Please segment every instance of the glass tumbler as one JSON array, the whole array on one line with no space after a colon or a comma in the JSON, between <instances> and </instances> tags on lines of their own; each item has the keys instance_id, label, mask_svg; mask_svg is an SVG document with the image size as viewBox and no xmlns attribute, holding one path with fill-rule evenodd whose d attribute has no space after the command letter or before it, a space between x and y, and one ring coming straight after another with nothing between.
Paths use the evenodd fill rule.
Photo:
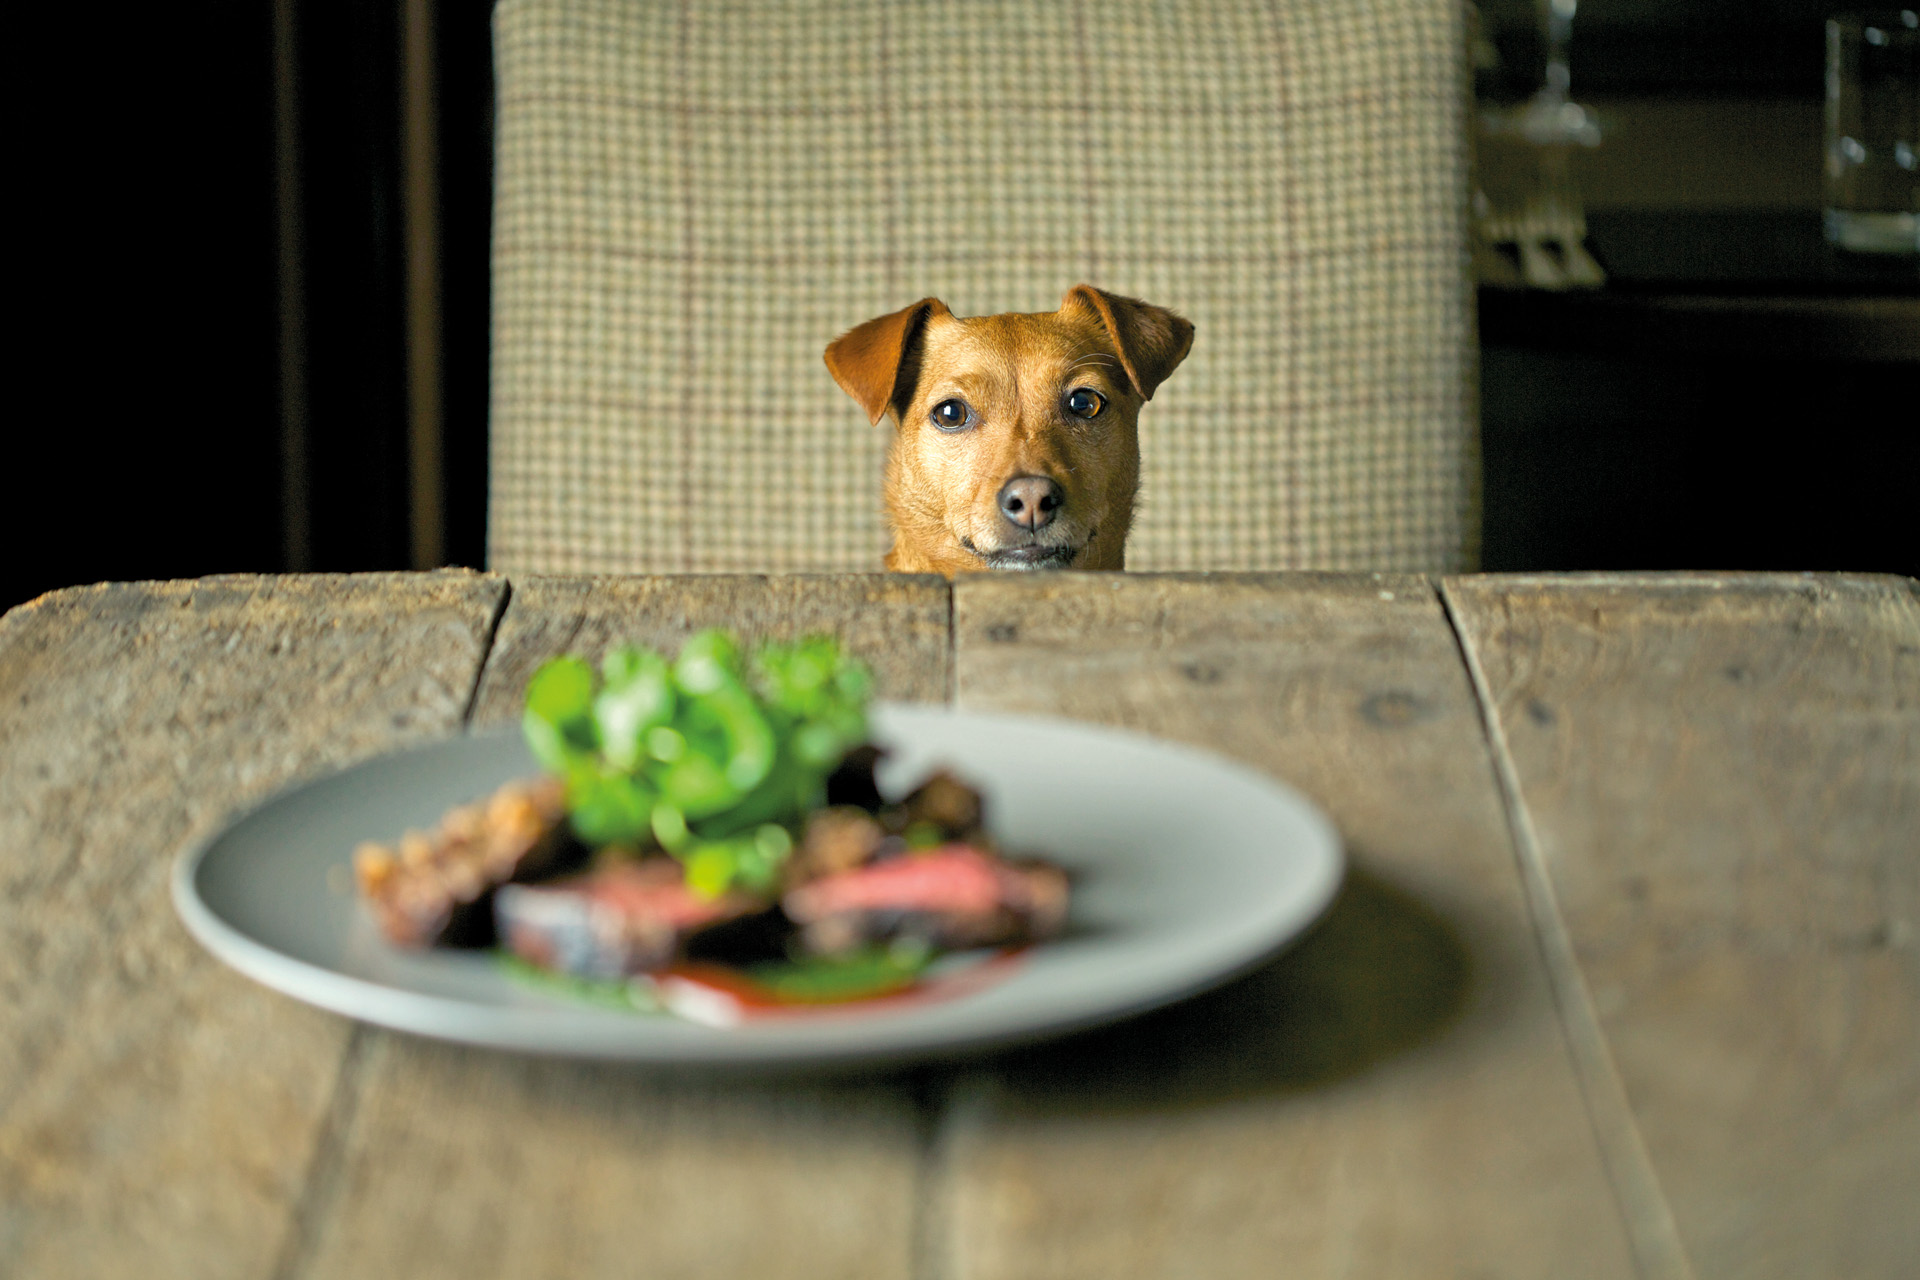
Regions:
<instances>
[{"instance_id":1,"label":"glass tumbler","mask_svg":"<svg viewBox=\"0 0 1920 1280\"><path fill-rule=\"evenodd\" d=\"M1913 8L1881 13L1835 16L1826 22L1826 143L1824 219L1826 239L1843 249L1862 253L1920 253L1920 98L1920 17Z\"/></svg>"}]
</instances>

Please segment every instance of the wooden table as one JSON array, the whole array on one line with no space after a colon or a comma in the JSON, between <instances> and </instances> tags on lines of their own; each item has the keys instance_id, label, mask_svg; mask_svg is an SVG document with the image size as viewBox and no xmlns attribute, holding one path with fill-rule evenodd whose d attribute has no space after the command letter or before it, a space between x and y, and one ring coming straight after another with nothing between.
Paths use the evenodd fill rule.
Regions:
<instances>
[{"instance_id":1,"label":"wooden table","mask_svg":"<svg viewBox=\"0 0 1920 1280\"><path fill-rule=\"evenodd\" d=\"M1783 575L1530 578L1301 575L870 577L516 578L451 572L106 585L54 593L0 620L0 1272L18 1277L712 1276L979 1278L1181 1276L1911 1276L1920 1240L1920 590L1906 578ZM854 1078L677 1075L471 1050L367 1028L258 988L201 952L173 916L165 886L173 853L274 788L385 750L511 717L528 672L546 655L631 639L663 645L716 622L763 635L834 629L875 666L886 696L1079 716L1203 744L1291 780L1331 811L1355 868L1330 917L1295 949L1223 990L1123 1025L996 1057Z\"/></svg>"}]
</instances>

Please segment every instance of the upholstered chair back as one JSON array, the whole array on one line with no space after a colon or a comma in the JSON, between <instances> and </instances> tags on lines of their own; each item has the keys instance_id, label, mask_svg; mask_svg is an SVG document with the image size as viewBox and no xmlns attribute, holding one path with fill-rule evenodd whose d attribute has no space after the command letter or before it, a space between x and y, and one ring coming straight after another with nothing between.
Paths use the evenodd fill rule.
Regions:
<instances>
[{"instance_id":1,"label":"upholstered chair back","mask_svg":"<svg viewBox=\"0 0 1920 1280\"><path fill-rule=\"evenodd\" d=\"M1465 229L1467 75L1459 0L1060 0L763 0L503 0L496 11L497 129L489 562L502 570L611 572L877 570L888 541L878 498L885 439L826 373L823 347L853 325L932 294L962 315L1054 309L1077 281L1173 307L1197 325L1193 353L1142 412L1143 497L1128 556L1130 569L1461 569L1474 559L1477 460L1472 332Z\"/></svg>"}]
</instances>

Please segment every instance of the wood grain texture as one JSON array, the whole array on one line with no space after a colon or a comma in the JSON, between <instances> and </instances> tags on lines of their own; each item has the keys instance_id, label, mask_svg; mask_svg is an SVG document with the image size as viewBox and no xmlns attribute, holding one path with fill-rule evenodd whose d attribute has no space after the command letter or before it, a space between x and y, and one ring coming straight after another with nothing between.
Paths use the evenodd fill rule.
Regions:
<instances>
[{"instance_id":1,"label":"wood grain texture","mask_svg":"<svg viewBox=\"0 0 1920 1280\"><path fill-rule=\"evenodd\" d=\"M486 1277L770 1276L849 1280L898 1280L912 1274L922 1130L910 1092L894 1080L836 1085L730 1076L674 1077L632 1069L479 1052L380 1032L372 1038L331 1196L293 1273L303 1277Z\"/></svg>"},{"instance_id":2,"label":"wood grain texture","mask_svg":"<svg viewBox=\"0 0 1920 1280\"><path fill-rule=\"evenodd\" d=\"M911 701L944 701L949 691L949 599L946 581L936 576L876 575L696 575L643 577L531 576L514 578L514 595L503 620L475 708L476 725L516 718L528 680L542 661L569 651L596 659L609 648L624 643L647 645L673 654L690 634L712 625L733 629L747 639L789 639L815 632L831 632L873 667L881 697Z\"/></svg>"},{"instance_id":3,"label":"wood grain texture","mask_svg":"<svg viewBox=\"0 0 1920 1280\"><path fill-rule=\"evenodd\" d=\"M1920 611L1911 580L1820 575L1447 579L1447 595L1484 672L1547 873L1629 1101L1687 1248L1702 1277L1909 1276L1920 1249L1920 787Z\"/></svg>"},{"instance_id":4,"label":"wood grain texture","mask_svg":"<svg viewBox=\"0 0 1920 1280\"><path fill-rule=\"evenodd\" d=\"M1635 1264L1592 1135L1530 926L1480 718L1448 623L1427 580L1400 576L1035 575L955 584L956 690L960 706L1074 715L1188 741L1255 764L1296 785L1332 814L1359 869L1324 924L1296 949L1217 993L1112 1029L1005 1058L965 1080L939 1143L940 1234L956 1280L1184 1274L1630 1276Z\"/></svg>"},{"instance_id":5,"label":"wood grain texture","mask_svg":"<svg viewBox=\"0 0 1920 1280\"><path fill-rule=\"evenodd\" d=\"M296 1273L312 1277L361 1276L384 1270L415 1277L698 1275L893 1280L914 1270L925 1131L913 1087L899 1076L834 1086L681 1076L458 1050L378 1033L369 1041L327 1206L316 1218ZM541 661L564 651L595 657L617 643L643 643L672 652L695 630L718 625L754 638L831 631L873 666L883 697L941 701L948 690L948 595L945 580L894 576L742 577L517 578L476 702L475 722L509 720L518 714L525 684Z\"/></svg>"},{"instance_id":6,"label":"wood grain texture","mask_svg":"<svg viewBox=\"0 0 1920 1280\"><path fill-rule=\"evenodd\" d=\"M90 587L52 593L0 619L0 947L0 1268L8 1275L258 1277L271 1273L296 1217L350 1025L262 989L216 963L178 925L167 895L172 855L275 788L334 766L456 730L474 685L503 580L464 572L413 576L244 577Z\"/></svg>"}]
</instances>

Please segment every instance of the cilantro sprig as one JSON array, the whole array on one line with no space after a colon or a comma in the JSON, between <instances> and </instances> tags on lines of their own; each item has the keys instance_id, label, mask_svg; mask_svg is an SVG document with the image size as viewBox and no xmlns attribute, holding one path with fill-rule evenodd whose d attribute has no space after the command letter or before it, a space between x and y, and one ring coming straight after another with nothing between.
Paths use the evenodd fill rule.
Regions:
<instances>
[{"instance_id":1,"label":"cilantro sprig","mask_svg":"<svg viewBox=\"0 0 1920 1280\"><path fill-rule=\"evenodd\" d=\"M828 636L786 644L764 643L745 656L732 636L713 629L691 636L674 662L653 651L625 646L607 653L598 672L576 655L544 663L530 682L522 724L527 744L542 766L564 779L571 824L581 839L592 846L660 847L682 861L694 889L715 896L737 885L762 890L772 887L808 812L823 799L826 780L850 749L866 739L872 675Z\"/></svg>"}]
</instances>

